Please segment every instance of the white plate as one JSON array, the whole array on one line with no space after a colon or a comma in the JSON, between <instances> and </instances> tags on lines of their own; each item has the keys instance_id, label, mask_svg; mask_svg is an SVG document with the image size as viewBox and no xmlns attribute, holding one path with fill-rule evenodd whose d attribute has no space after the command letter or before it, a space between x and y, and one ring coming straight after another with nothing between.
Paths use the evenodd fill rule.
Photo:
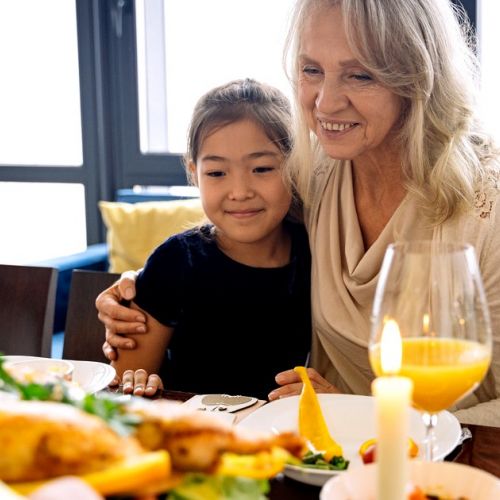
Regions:
<instances>
[{"instance_id":1,"label":"white plate","mask_svg":"<svg viewBox=\"0 0 500 500\"><path fill-rule=\"evenodd\" d=\"M351 462L348 468L353 468L363 463L357 451L363 442L376 436L374 398L370 396L361 396L337 394L318 394L319 399L330 433L343 447L344 457ZM252 429L263 431L271 431L276 433L288 430L298 431L298 410L299 396L291 396L267 404L261 407L242 420L238 425ZM436 438L434 452L435 460L441 460L456 447L459 441L461 429L458 420L450 412L440 412L435 431ZM333 476L346 471L330 471L311 469L295 466L287 465L284 471L285 475L293 479L309 484L320 486ZM420 413L412 409L410 413L410 436L418 444L421 454L423 450L422 444L425 434L425 430Z\"/></svg>"},{"instance_id":2,"label":"white plate","mask_svg":"<svg viewBox=\"0 0 500 500\"><path fill-rule=\"evenodd\" d=\"M115 369L110 365L103 363L91 361L74 360L70 360L74 366L73 377L73 381L77 383L86 393L94 393L106 387L113 379L116 373ZM30 356L4 356L4 361L16 361L34 359L34 360L47 359L51 358L42 358Z\"/></svg>"},{"instance_id":3,"label":"white plate","mask_svg":"<svg viewBox=\"0 0 500 500\"><path fill-rule=\"evenodd\" d=\"M80 385L85 392L90 393L94 393L105 388L112 381L116 374L115 370L111 365L99 362L78 360L70 360L74 365L74 369L73 380Z\"/></svg>"},{"instance_id":4,"label":"white plate","mask_svg":"<svg viewBox=\"0 0 500 500\"><path fill-rule=\"evenodd\" d=\"M493 475L479 469L462 464L449 462L433 462L413 461L410 465L410 478L411 484L418 486L425 492L441 495L445 498L468 498L480 500L498 500L500 496L500 480ZM376 467L375 463L355 468L335 477L330 479L323 487L320 494L320 500L375 500Z\"/></svg>"}]
</instances>

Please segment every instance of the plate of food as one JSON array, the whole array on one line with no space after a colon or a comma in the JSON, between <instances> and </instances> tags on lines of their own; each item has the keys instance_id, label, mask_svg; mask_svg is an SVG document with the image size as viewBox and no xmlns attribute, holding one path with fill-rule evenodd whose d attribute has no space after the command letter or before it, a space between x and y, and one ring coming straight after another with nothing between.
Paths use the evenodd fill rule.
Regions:
<instances>
[{"instance_id":1,"label":"plate of food","mask_svg":"<svg viewBox=\"0 0 500 500\"><path fill-rule=\"evenodd\" d=\"M300 454L305 442L297 435L249 433L228 424L209 414L185 408L181 404L168 401L150 401L133 399L124 404L110 398L104 406L102 397L87 395L84 407L75 402L34 401L18 400L0 406L0 442L4 443L0 465L0 483L22 495L29 495L52 479L68 475L80 477L102 495L122 495L141 498L169 492L176 498L222 498L223 494L228 497L261 500L270 487L266 480L281 472L285 463L291 456Z\"/></svg>"},{"instance_id":2,"label":"plate of food","mask_svg":"<svg viewBox=\"0 0 500 500\"><path fill-rule=\"evenodd\" d=\"M111 365L99 362L78 360L65 360L50 358L27 356L12 356L3 356L6 366L12 367L28 377L42 379L47 375L54 376L61 374L64 378L69 379L86 393L95 393L105 388L115 377L116 371Z\"/></svg>"},{"instance_id":3,"label":"plate of food","mask_svg":"<svg viewBox=\"0 0 500 500\"><path fill-rule=\"evenodd\" d=\"M370 396L362 396L339 394L318 394L318 399L331 436L342 446L344 459L348 464L348 470L364 463L359 450L363 448L369 451L366 445L374 442L375 432L375 399ZM279 433L286 431L298 432L299 396L289 396L269 403L261 407L242 420L238 425L249 429ZM435 430L435 441L434 456L437 461L444 459L459 443L461 430L458 420L450 412L440 412ZM309 484L321 486L333 476L345 473L345 470L336 470L323 463L311 464L301 463L296 465L290 464L285 467L284 474L293 479ZM422 443L425 436L425 430L420 413L410 409L410 431L409 450L418 460L423 450Z\"/></svg>"},{"instance_id":4,"label":"plate of food","mask_svg":"<svg viewBox=\"0 0 500 500\"><path fill-rule=\"evenodd\" d=\"M421 499L432 498L438 500L443 500L455 498L465 500L479 499L486 500L496 500L500 498L500 480L493 475L479 469L462 464L449 462L434 462L412 461L410 465L409 475L410 479L406 489L409 499ZM375 463L354 468L341 475L330 479L323 487L320 494L320 500L376 500L376 468Z\"/></svg>"}]
</instances>

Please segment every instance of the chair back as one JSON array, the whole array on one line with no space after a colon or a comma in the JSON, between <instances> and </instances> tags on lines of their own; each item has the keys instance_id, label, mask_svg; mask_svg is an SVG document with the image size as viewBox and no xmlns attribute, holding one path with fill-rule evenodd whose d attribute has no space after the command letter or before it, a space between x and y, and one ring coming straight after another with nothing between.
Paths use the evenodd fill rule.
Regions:
<instances>
[{"instance_id":1,"label":"chair back","mask_svg":"<svg viewBox=\"0 0 500 500\"><path fill-rule=\"evenodd\" d=\"M64 335L63 354L63 359L96 361L109 363L102 351L102 345L105 339L105 328L98 318L95 303L98 294L111 285L119 278L119 274L100 271L74 270L72 274Z\"/></svg>"},{"instance_id":2,"label":"chair back","mask_svg":"<svg viewBox=\"0 0 500 500\"><path fill-rule=\"evenodd\" d=\"M24 355L50 357L58 270L51 267L0 264L0 352L6 355Z\"/></svg>"}]
</instances>

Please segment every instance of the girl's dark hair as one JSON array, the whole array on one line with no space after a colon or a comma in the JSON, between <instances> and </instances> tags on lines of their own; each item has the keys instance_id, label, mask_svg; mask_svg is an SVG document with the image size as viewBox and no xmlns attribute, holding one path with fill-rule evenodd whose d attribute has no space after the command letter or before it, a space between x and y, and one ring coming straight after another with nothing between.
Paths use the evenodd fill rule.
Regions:
<instances>
[{"instance_id":1,"label":"girl's dark hair","mask_svg":"<svg viewBox=\"0 0 500 500\"><path fill-rule=\"evenodd\" d=\"M195 106L188 131L187 150L184 156L184 162L190 178L188 166L191 162L196 163L202 143L213 132L231 123L247 119L252 121L262 128L267 137L287 156L291 149L291 113L290 104L286 96L276 88L248 78L241 80L235 80L211 90L202 96Z\"/></svg>"}]
</instances>

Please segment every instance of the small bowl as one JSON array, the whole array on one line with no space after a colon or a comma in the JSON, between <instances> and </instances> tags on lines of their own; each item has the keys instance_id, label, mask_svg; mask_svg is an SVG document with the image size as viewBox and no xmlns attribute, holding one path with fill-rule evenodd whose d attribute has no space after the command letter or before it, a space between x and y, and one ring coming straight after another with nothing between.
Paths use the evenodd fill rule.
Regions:
<instances>
[{"instance_id":1,"label":"small bowl","mask_svg":"<svg viewBox=\"0 0 500 500\"><path fill-rule=\"evenodd\" d=\"M462 497L475 500L500 500L500 480L493 475L479 469L462 464L450 462L436 462L410 461L410 483L408 487L408 492L416 485L426 493L440 495L447 498L457 498ZM376 463L356 467L347 471L343 474L330 479L323 487L320 493L320 500L376 500Z\"/></svg>"},{"instance_id":2,"label":"small bowl","mask_svg":"<svg viewBox=\"0 0 500 500\"><path fill-rule=\"evenodd\" d=\"M74 364L67 360L47 358L36 358L34 357L25 359L5 362L5 367L13 377L23 382L27 382L44 383L56 380L62 380L71 381L73 376Z\"/></svg>"}]
</instances>

